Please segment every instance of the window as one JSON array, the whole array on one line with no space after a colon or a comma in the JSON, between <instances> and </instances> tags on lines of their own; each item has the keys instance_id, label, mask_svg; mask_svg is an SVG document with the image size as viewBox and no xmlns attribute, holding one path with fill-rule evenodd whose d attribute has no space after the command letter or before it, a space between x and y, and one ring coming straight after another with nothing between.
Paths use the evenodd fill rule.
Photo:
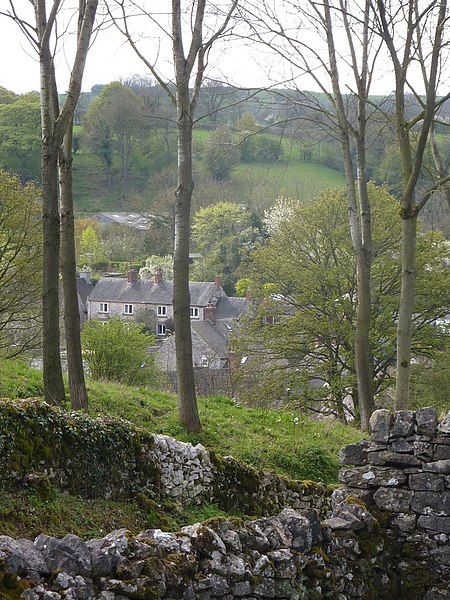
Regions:
<instances>
[{"instance_id":1,"label":"window","mask_svg":"<svg viewBox=\"0 0 450 600\"><path fill-rule=\"evenodd\" d=\"M193 318L199 318L199 308L197 307L191 307L190 310L190 317Z\"/></svg>"},{"instance_id":2,"label":"window","mask_svg":"<svg viewBox=\"0 0 450 600\"><path fill-rule=\"evenodd\" d=\"M160 317L166 317L167 315L167 306L157 306L157 315Z\"/></svg>"},{"instance_id":3,"label":"window","mask_svg":"<svg viewBox=\"0 0 450 600\"><path fill-rule=\"evenodd\" d=\"M109 304L104 302L101 302L99 308L99 312L102 313L109 313Z\"/></svg>"},{"instance_id":4,"label":"window","mask_svg":"<svg viewBox=\"0 0 450 600\"><path fill-rule=\"evenodd\" d=\"M209 359L206 355L202 355L201 361L202 367L209 367Z\"/></svg>"},{"instance_id":5,"label":"window","mask_svg":"<svg viewBox=\"0 0 450 600\"><path fill-rule=\"evenodd\" d=\"M166 325L164 324L158 324L157 329L157 334L162 336L166 334Z\"/></svg>"},{"instance_id":6,"label":"window","mask_svg":"<svg viewBox=\"0 0 450 600\"><path fill-rule=\"evenodd\" d=\"M124 314L128 315L132 315L133 313L133 305L131 304L124 304Z\"/></svg>"}]
</instances>

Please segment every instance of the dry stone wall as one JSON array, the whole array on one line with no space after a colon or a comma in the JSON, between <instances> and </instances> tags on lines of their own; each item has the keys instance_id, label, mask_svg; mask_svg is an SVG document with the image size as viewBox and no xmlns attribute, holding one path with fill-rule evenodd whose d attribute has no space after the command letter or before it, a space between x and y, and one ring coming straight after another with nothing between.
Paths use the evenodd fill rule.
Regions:
<instances>
[{"instance_id":1,"label":"dry stone wall","mask_svg":"<svg viewBox=\"0 0 450 600\"><path fill-rule=\"evenodd\" d=\"M21 405L21 427L16 421L12 404L0 416L0 434L2 483L20 485L34 477L47 477L64 488L71 466L69 439L76 450L90 433L86 455L95 458L100 440L128 442L126 454L120 456L127 466L108 489L112 495L142 489L184 501L220 499L226 505L245 506L264 516L255 520L215 519L171 533L152 528L135 536L124 530L115 531L100 539L85 541L71 534L60 540L41 534L33 542L0 536L0 599L5 600L155 600L262 600L267 598L297 600L450 600L450 414L439 424L435 410L430 408L393 414L378 410L371 419L372 439L345 447L341 453L341 486L330 495L330 487L292 481L268 472L254 470L229 457L219 457L198 446L177 442L165 436L149 436L124 424L98 423L72 415L63 417L58 411L30 402ZM10 449L25 443L24 422L36 434L42 424L51 425L69 465L65 467L58 451L44 452L36 440L26 461ZM33 452L38 452L40 460L34 460ZM117 466L117 457L108 463ZM12 472L7 470L8 465L17 468Z\"/></svg>"},{"instance_id":2,"label":"dry stone wall","mask_svg":"<svg viewBox=\"0 0 450 600\"><path fill-rule=\"evenodd\" d=\"M86 497L130 498L141 492L152 498L168 497L183 504L215 503L225 510L239 508L240 512L260 516L276 513L286 507L298 509L317 508L323 517L330 513L332 487L321 483L293 481L273 473L253 468L230 457L219 457L202 446L181 442L167 436L148 433L125 421L108 418L93 419L78 413L68 414L39 400L30 399L21 401L0 400L0 489L28 486L51 485L58 489Z\"/></svg>"}]
</instances>

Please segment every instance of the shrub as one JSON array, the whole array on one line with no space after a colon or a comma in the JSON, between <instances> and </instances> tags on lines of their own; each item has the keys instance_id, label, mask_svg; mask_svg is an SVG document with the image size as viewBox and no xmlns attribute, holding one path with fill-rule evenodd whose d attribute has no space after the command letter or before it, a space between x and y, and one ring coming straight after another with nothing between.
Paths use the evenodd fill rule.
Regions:
<instances>
[{"instance_id":1,"label":"shrub","mask_svg":"<svg viewBox=\"0 0 450 600\"><path fill-rule=\"evenodd\" d=\"M83 352L84 358L92 378L98 380L115 381L133 385L157 384L157 370L153 356L149 354L149 347L155 344L155 336L144 332L142 324L122 320L118 318L113 318L105 323L98 321L91 321L86 324L82 332Z\"/></svg>"}]
</instances>

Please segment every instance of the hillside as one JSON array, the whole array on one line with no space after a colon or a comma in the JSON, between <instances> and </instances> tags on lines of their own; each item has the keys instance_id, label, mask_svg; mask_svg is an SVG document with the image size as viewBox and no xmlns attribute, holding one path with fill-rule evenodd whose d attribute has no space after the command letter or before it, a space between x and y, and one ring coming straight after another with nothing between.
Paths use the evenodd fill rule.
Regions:
<instances>
[{"instance_id":1,"label":"hillside","mask_svg":"<svg viewBox=\"0 0 450 600\"><path fill-rule=\"evenodd\" d=\"M256 209L264 209L273 205L278 196L309 199L322 189L346 186L343 173L314 160L303 160L296 149L292 149L288 141L284 142L282 157L275 161L257 161L247 162L237 161L226 180L214 182L208 173L205 161L205 147L207 132L199 129L195 135L194 145L198 144L199 150L194 149L194 174L196 185L202 197L197 199L199 205L209 204L218 198L241 203ZM119 157L114 153L109 174L98 157L88 151L78 151L74 156L74 199L77 213L87 216L96 212L107 211L149 210L160 202L165 192L171 193L169 188L174 184L176 157L174 143L170 140L170 152L163 161L157 133L151 132L148 142L150 148L145 155L140 151L133 152L126 183L120 177ZM266 136L279 143L277 136ZM82 128L78 127L80 136Z\"/></svg>"},{"instance_id":2,"label":"hillside","mask_svg":"<svg viewBox=\"0 0 450 600\"><path fill-rule=\"evenodd\" d=\"M199 399L199 410L204 430L199 434L188 434L178 423L175 395L118 385L88 382L91 416L104 415L124 418L152 433L163 433L194 444L201 443L218 455L231 455L258 468L268 468L294 479L305 479L329 482L336 481L338 468L337 453L341 447L362 438L361 432L351 427L336 423L315 421L294 412L250 409L236 405L231 399L220 397ZM18 499L16 494L3 493L0 502L0 529L9 535L31 536L42 530L59 535L72 531L82 536L98 535L103 531L121 526L137 531L150 525L172 528L214 515L224 513L213 506L194 507L181 510L176 505L160 507L143 499L131 502L115 502L104 500L84 500L54 491L24 490ZM5 361L0 364L1 397L16 398L42 395L42 374L22 363Z\"/></svg>"}]
</instances>

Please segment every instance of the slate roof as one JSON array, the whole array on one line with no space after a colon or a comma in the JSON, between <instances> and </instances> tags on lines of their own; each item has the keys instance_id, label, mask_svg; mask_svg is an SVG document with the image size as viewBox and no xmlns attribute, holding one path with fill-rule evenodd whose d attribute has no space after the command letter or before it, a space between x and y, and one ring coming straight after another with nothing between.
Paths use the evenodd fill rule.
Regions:
<instances>
[{"instance_id":1,"label":"slate roof","mask_svg":"<svg viewBox=\"0 0 450 600\"><path fill-rule=\"evenodd\" d=\"M141 303L157 305L171 305L173 296L173 282L164 280L160 283L156 284L152 281L137 279L132 283L128 283L127 279L122 278L104 277L98 281L89 297L89 301L102 302L135 303ZM225 295L223 289L212 282L193 282L189 283L191 299L191 306L205 307L210 303L215 305L220 297Z\"/></svg>"},{"instance_id":2,"label":"slate roof","mask_svg":"<svg viewBox=\"0 0 450 600\"><path fill-rule=\"evenodd\" d=\"M208 321L191 322L191 328L192 332L198 335L213 351L220 359L228 359L228 336L229 332L227 328L221 325L215 325ZM195 338L192 343L195 344Z\"/></svg>"},{"instance_id":3,"label":"slate roof","mask_svg":"<svg viewBox=\"0 0 450 600\"><path fill-rule=\"evenodd\" d=\"M223 319L236 319L240 317L246 309L248 302L246 298L223 296L217 306L216 313L216 319L220 320Z\"/></svg>"}]
</instances>

